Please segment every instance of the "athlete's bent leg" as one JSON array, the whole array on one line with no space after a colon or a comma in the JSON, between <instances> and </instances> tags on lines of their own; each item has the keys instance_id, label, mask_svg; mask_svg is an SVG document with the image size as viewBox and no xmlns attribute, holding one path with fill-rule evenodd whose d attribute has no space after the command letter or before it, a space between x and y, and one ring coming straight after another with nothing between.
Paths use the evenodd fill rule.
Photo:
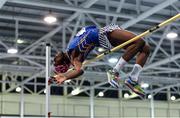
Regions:
<instances>
[{"instance_id":1,"label":"athlete's bent leg","mask_svg":"<svg viewBox=\"0 0 180 118\"><path fill-rule=\"evenodd\" d=\"M140 39L124 47L125 51L124 55L120 58L118 62L114 68L113 71L109 72L112 76L113 73L114 76L118 75L117 73L122 69L124 65L136 55L138 54L137 58L136 59L136 63L134 69L133 67L132 75L136 75L136 79L137 79L140 72L146 61L148 56L149 56L149 48L142 39ZM110 42L113 46L117 46L135 37L136 35L132 33L125 30L114 30L113 32L109 33L109 37ZM115 79L113 79L113 83L111 85L116 82ZM136 86L138 85L138 87L139 87L138 83L136 81ZM116 77L110 76L113 78L115 78Z\"/></svg>"},{"instance_id":2,"label":"athlete's bent leg","mask_svg":"<svg viewBox=\"0 0 180 118\"><path fill-rule=\"evenodd\" d=\"M127 80L125 80L125 84L133 91L138 94L142 96L144 96L144 93L143 88L142 90L138 83L138 77L141 71L142 71L142 67L143 67L150 53L150 47L147 45L145 45L142 50L138 55L136 59L136 63L133 68Z\"/></svg>"}]
</instances>

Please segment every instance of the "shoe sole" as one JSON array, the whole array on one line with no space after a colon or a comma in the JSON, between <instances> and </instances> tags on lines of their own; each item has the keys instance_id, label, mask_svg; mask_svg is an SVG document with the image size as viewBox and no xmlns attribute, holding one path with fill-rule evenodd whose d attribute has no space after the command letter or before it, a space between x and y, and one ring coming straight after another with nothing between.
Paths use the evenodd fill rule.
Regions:
<instances>
[{"instance_id":1,"label":"shoe sole","mask_svg":"<svg viewBox=\"0 0 180 118\"><path fill-rule=\"evenodd\" d=\"M135 89L134 90L134 86L133 88L127 81L125 81L125 85L131 90L135 93L141 96L142 97L146 96L145 95L139 92Z\"/></svg>"},{"instance_id":2,"label":"shoe sole","mask_svg":"<svg viewBox=\"0 0 180 118\"><path fill-rule=\"evenodd\" d=\"M109 82L113 87L118 88L119 88L119 85L113 80L109 81Z\"/></svg>"},{"instance_id":3,"label":"shoe sole","mask_svg":"<svg viewBox=\"0 0 180 118\"><path fill-rule=\"evenodd\" d=\"M112 75L107 72L107 75L109 84L115 88L119 88L119 86L115 81L110 79L110 75Z\"/></svg>"}]
</instances>

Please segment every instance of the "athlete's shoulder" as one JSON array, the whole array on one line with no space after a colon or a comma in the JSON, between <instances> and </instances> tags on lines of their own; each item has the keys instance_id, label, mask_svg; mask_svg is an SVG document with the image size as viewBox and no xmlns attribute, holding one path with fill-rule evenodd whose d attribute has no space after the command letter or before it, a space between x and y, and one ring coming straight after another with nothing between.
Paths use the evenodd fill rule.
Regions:
<instances>
[{"instance_id":1,"label":"athlete's shoulder","mask_svg":"<svg viewBox=\"0 0 180 118\"><path fill-rule=\"evenodd\" d=\"M91 26L86 26L83 28L88 29L96 29L98 27L94 25L89 25Z\"/></svg>"}]
</instances>

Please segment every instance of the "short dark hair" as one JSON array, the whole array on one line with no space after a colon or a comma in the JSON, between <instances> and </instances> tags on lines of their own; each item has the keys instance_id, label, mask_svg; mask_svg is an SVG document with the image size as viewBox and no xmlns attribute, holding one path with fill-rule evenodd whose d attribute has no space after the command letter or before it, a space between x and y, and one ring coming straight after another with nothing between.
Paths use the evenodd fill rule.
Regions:
<instances>
[{"instance_id":1,"label":"short dark hair","mask_svg":"<svg viewBox=\"0 0 180 118\"><path fill-rule=\"evenodd\" d=\"M60 65L64 63L65 59L64 61L65 57L65 53L62 51L60 51L55 55L54 60L54 66Z\"/></svg>"}]
</instances>

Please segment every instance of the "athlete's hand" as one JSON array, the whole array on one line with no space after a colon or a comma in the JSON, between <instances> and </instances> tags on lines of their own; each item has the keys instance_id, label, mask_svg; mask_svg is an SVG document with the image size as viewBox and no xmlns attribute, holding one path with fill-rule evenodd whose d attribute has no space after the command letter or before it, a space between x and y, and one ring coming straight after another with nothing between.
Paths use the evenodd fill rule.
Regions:
<instances>
[{"instance_id":1,"label":"athlete's hand","mask_svg":"<svg viewBox=\"0 0 180 118\"><path fill-rule=\"evenodd\" d=\"M63 74L60 73L54 76L54 77L57 82L57 84L61 84L68 78Z\"/></svg>"}]
</instances>

